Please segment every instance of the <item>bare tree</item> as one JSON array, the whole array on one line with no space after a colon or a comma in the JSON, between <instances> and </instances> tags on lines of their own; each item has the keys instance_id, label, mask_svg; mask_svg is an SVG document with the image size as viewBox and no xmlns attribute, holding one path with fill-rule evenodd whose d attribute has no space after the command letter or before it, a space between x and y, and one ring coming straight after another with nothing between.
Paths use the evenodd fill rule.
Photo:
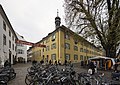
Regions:
<instances>
[{"instance_id":1,"label":"bare tree","mask_svg":"<svg viewBox=\"0 0 120 85\"><path fill-rule=\"evenodd\" d=\"M106 56L111 57L116 57L117 55L117 50L119 55L119 53L120 47L118 47L120 43L120 1L118 0L65 0L64 6L65 10L65 20L68 27L76 29L79 34L83 35L83 37L88 38L90 38L93 42L97 42L102 46L106 53Z\"/></svg>"}]
</instances>

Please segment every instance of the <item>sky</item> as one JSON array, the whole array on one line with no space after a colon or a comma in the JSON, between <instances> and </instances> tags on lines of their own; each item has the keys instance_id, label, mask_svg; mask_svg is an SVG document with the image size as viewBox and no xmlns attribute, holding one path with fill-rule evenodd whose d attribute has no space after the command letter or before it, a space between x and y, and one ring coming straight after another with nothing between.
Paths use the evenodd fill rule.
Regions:
<instances>
[{"instance_id":1,"label":"sky","mask_svg":"<svg viewBox=\"0 0 120 85\"><path fill-rule=\"evenodd\" d=\"M61 19L61 25L65 25L64 22L64 8L63 6L64 0L0 0L0 4L1 4L10 22L14 30L25 38L25 40L31 42L35 43L41 40L42 38L47 36L48 34L49 33L55 30L55 18L57 15L57 8L59 11L59 16Z\"/></svg>"}]
</instances>

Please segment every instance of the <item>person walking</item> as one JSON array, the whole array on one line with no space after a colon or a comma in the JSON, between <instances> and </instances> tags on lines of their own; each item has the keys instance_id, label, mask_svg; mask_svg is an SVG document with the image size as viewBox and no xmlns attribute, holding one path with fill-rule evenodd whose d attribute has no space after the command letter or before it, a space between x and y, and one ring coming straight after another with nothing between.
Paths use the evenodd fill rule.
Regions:
<instances>
[{"instance_id":1,"label":"person walking","mask_svg":"<svg viewBox=\"0 0 120 85\"><path fill-rule=\"evenodd\" d=\"M89 70L93 71L89 73L93 75L95 73L95 69L96 67L92 61L91 60L88 66L89 68L88 72Z\"/></svg>"},{"instance_id":2,"label":"person walking","mask_svg":"<svg viewBox=\"0 0 120 85\"><path fill-rule=\"evenodd\" d=\"M117 67L118 69L118 64L116 62L114 66L114 71L117 72L118 71Z\"/></svg>"},{"instance_id":3,"label":"person walking","mask_svg":"<svg viewBox=\"0 0 120 85\"><path fill-rule=\"evenodd\" d=\"M8 67L7 66L11 67L11 64L7 59L4 64L4 67Z\"/></svg>"},{"instance_id":4,"label":"person walking","mask_svg":"<svg viewBox=\"0 0 120 85\"><path fill-rule=\"evenodd\" d=\"M52 62L52 61L50 59L49 64L50 66Z\"/></svg>"},{"instance_id":5,"label":"person walking","mask_svg":"<svg viewBox=\"0 0 120 85\"><path fill-rule=\"evenodd\" d=\"M65 64L66 67L67 63L67 61L66 59L64 64Z\"/></svg>"},{"instance_id":6,"label":"person walking","mask_svg":"<svg viewBox=\"0 0 120 85\"><path fill-rule=\"evenodd\" d=\"M55 64L57 67L57 61L56 59Z\"/></svg>"}]
</instances>

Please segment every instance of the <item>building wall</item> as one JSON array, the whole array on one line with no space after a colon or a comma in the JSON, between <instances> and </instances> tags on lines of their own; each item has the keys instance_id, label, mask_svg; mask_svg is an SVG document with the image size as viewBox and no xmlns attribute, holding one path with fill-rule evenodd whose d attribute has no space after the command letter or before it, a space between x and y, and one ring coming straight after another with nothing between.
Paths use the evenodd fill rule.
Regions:
<instances>
[{"instance_id":1,"label":"building wall","mask_svg":"<svg viewBox=\"0 0 120 85\"><path fill-rule=\"evenodd\" d=\"M58 55L59 57L58 51L59 47L58 49L58 38L59 40L58 36L58 32L55 32L55 38L52 42L52 35L48 37L47 38L42 40L40 43L41 44L45 44L46 46L46 48L38 47L33 47L32 49L33 55L33 59L31 60L35 60L39 61L43 59L44 61L49 60L47 61L51 60L51 57L54 53L56 56L56 60L58 60ZM52 48L52 44L54 44L54 42L56 47L54 48ZM53 62L55 61L54 59ZM54 34L54 33L53 32L53 34ZM43 52L43 50L44 50L44 51ZM43 58L43 56L44 56L44 57Z\"/></svg>"},{"instance_id":2,"label":"building wall","mask_svg":"<svg viewBox=\"0 0 120 85\"><path fill-rule=\"evenodd\" d=\"M19 44L17 44L17 61L22 62L26 62L27 64L27 45ZM16 34L19 40L21 40L25 41L24 37L20 35L17 33ZM20 53L20 51L21 51L21 52ZM21 60L21 58L22 58L22 59Z\"/></svg>"},{"instance_id":3,"label":"building wall","mask_svg":"<svg viewBox=\"0 0 120 85\"><path fill-rule=\"evenodd\" d=\"M17 45L17 61L19 58L23 58L22 62L23 61L25 61L27 64L27 46L25 45ZM20 50L23 52L19 53L19 51Z\"/></svg>"},{"instance_id":4,"label":"building wall","mask_svg":"<svg viewBox=\"0 0 120 85\"><path fill-rule=\"evenodd\" d=\"M82 38L81 37L77 37L77 39L76 39L74 34L73 34L68 31L69 37L69 39L65 39L65 34L68 32L64 30L59 31L60 33L60 46L59 44L60 50L60 59L63 64L65 60L65 54L69 54L70 56L70 60L67 61L78 62L80 62L82 59L84 61L91 57L98 56L99 55L103 55L103 52L99 50L99 51L98 53L98 48L96 48L92 45ZM70 45L70 49L65 49L65 43L71 44ZM78 59L76 60L74 60L74 55L77 55L78 57ZM78 51L74 50L74 46L77 46L78 50L76 50ZM78 43L76 44L75 45L75 40L78 40ZM83 48L83 52L80 51L81 48ZM84 50L87 50L87 52L84 52ZM80 57L83 56L83 58ZM95 54L96 53L98 54Z\"/></svg>"},{"instance_id":5,"label":"building wall","mask_svg":"<svg viewBox=\"0 0 120 85\"><path fill-rule=\"evenodd\" d=\"M15 42L16 38L15 35L9 26L6 20L2 18L4 17L1 15L1 12L0 15L0 55L2 63L1 63L2 65L5 61L10 59L10 55L9 55L11 52L11 60L10 61L12 65L13 63L14 58L15 60L16 54L16 50L15 52L16 46ZM6 45L3 45L3 35L7 36L6 37ZM3 28L3 20L5 22L6 26L6 32ZM9 41L11 41L11 49L9 46ZM9 36L9 30L11 32L11 36ZM14 35L14 39L13 37Z\"/></svg>"},{"instance_id":6,"label":"building wall","mask_svg":"<svg viewBox=\"0 0 120 85\"><path fill-rule=\"evenodd\" d=\"M33 56L33 60L35 60L39 61L43 59L45 62L47 58L48 55L48 61L51 60L54 62L56 60L58 61L59 60L62 62L60 63L64 63L64 62L66 58L65 54L66 56L66 54L70 55L70 59L69 59L66 61L78 62L87 60L89 58L100 55L103 55L103 52L101 51L93 45L87 41L85 40L81 37L77 35L69 30L67 31L63 29L59 29L55 31L50 34L46 37L42 39L39 43L42 44L46 45L46 48L37 47L32 48ZM70 49L65 49L65 43L69 43L70 45ZM56 48L52 49L51 50L51 45L54 43L56 43ZM68 33L70 38L69 39L65 39L65 36L68 31ZM52 55L52 54L56 54L56 58L55 60L52 60ZM54 33L56 36L54 41L52 41L52 37ZM78 50L76 50L78 51L74 50L74 46L77 46ZM75 54L76 55L78 56L77 59L74 59ZM75 42L77 39L77 44L75 44ZM84 50L82 51L81 52L81 47ZM48 49L48 45L49 46L49 50L45 50ZM44 53L43 51L44 48ZM44 55L44 59L43 57Z\"/></svg>"}]
</instances>

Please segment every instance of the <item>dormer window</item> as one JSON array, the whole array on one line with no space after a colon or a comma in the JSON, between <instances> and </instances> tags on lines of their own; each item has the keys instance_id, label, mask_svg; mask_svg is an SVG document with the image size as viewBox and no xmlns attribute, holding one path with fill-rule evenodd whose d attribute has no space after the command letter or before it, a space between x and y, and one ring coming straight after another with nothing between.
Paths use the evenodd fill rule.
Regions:
<instances>
[{"instance_id":1,"label":"dormer window","mask_svg":"<svg viewBox=\"0 0 120 85\"><path fill-rule=\"evenodd\" d=\"M54 43L51 45L51 49L56 49L56 43Z\"/></svg>"},{"instance_id":2,"label":"dormer window","mask_svg":"<svg viewBox=\"0 0 120 85\"><path fill-rule=\"evenodd\" d=\"M52 36L52 41L54 41L56 37L54 33Z\"/></svg>"},{"instance_id":3,"label":"dormer window","mask_svg":"<svg viewBox=\"0 0 120 85\"><path fill-rule=\"evenodd\" d=\"M78 44L78 40L76 38L74 41L75 44Z\"/></svg>"},{"instance_id":4,"label":"dormer window","mask_svg":"<svg viewBox=\"0 0 120 85\"><path fill-rule=\"evenodd\" d=\"M67 33L69 32L65 33L65 39L71 40L70 39L70 35Z\"/></svg>"}]
</instances>

